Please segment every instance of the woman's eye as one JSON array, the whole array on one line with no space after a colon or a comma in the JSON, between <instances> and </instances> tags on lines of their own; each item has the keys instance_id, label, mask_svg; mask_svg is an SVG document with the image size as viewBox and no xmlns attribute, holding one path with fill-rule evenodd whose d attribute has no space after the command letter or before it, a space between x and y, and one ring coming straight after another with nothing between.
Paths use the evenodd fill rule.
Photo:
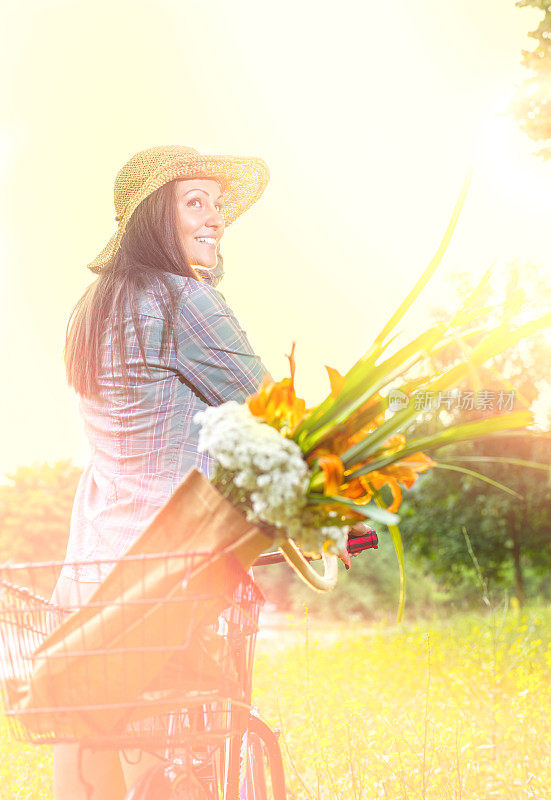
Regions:
<instances>
[{"instance_id":1,"label":"woman's eye","mask_svg":"<svg viewBox=\"0 0 551 800\"><path fill-rule=\"evenodd\" d=\"M202 200L199 198L193 198L188 201L187 205L191 207L194 203L199 205L195 207L201 207L202 205ZM219 203L215 205L219 213L223 212L224 205Z\"/></svg>"}]
</instances>

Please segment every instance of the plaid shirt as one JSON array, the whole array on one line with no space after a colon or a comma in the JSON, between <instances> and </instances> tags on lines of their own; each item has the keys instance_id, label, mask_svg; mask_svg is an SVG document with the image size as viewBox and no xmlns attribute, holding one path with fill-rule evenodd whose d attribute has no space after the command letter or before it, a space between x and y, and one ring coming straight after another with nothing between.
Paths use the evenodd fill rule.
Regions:
<instances>
[{"instance_id":1,"label":"plaid shirt","mask_svg":"<svg viewBox=\"0 0 551 800\"><path fill-rule=\"evenodd\" d=\"M129 386L125 387L116 348L112 348L113 327L106 329L102 345L102 367L98 376L100 394L92 398L80 396L79 404L92 455L78 485L73 507L66 562L119 558L143 531L173 493L189 470L195 467L210 477L212 466L211 456L197 451L199 427L193 420L196 413L209 405L218 405L229 400L242 401L257 389L267 370L253 351L245 333L221 295L213 286L221 277L221 258L217 270L205 275L205 281L171 275L179 294L178 312L175 321L177 349L171 341L168 355L159 358L163 326L161 303L162 286L142 292L138 299L139 320L143 334L145 352L151 375L147 374L130 314L125 315L126 362ZM63 573L80 580L98 580L98 568L71 568L66 566Z\"/></svg>"}]
</instances>

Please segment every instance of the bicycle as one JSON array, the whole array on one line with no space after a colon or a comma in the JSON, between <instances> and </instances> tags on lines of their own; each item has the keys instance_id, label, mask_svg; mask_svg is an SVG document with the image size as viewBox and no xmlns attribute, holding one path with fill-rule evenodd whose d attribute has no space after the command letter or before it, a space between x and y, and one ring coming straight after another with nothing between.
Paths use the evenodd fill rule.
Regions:
<instances>
[{"instance_id":1,"label":"bicycle","mask_svg":"<svg viewBox=\"0 0 551 800\"><path fill-rule=\"evenodd\" d=\"M265 598L248 573L229 558L216 568L222 591L206 591L193 577L214 568L213 553L151 554L118 560L135 582L137 574L145 578L155 571L184 589L175 595L143 596L129 584L122 590L120 603L108 605L101 599L65 608L55 605L42 597L66 563L52 562L0 566L0 636L4 654L0 663L4 711L13 738L37 744L78 742L80 755L85 748L152 751L162 759L159 765L149 770L127 794L127 800L142 798L200 800L286 800L285 776L277 732L272 731L251 705L252 671L259 614ZM79 612L87 613L87 624L73 632L73 643L42 650ZM350 542L351 553L377 546L375 533ZM280 553L264 553L254 565L263 566L285 560ZM86 562L104 574L114 562ZM153 680L146 679L151 673L151 662L162 667ZM113 687L114 663L123 671ZM134 697L142 672L145 683ZM154 616L155 630L143 621ZM89 624L96 616L101 623L95 628ZM115 629L120 641L109 639ZM81 781L89 786L81 768ZM180 637L174 642L174 627Z\"/></svg>"}]
</instances>

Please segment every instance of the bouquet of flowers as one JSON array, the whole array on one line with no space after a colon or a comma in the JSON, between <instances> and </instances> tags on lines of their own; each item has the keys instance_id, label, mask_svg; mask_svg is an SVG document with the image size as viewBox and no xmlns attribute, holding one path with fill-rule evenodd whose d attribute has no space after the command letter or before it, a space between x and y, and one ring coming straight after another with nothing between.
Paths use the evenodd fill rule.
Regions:
<instances>
[{"instance_id":1,"label":"bouquet of flowers","mask_svg":"<svg viewBox=\"0 0 551 800\"><path fill-rule=\"evenodd\" d=\"M215 458L214 486L254 523L271 525L281 536L282 547L288 536L308 555L339 552L345 547L350 526L363 519L388 526L398 555L402 586L399 615L403 606L404 588L403 548L397 522L403 487L410 489L420 473L438 465L431 455L439 448L453 442L466 441L528 426L534 420L529 409L488 415L473 422L451 426L423 438L406 439L407 429L420 412L410 397L413 392L447 393L489 360L551 322L551 314L514 325L515 313L519 311L518 298L512 297L500 308L490 309L481 300L490 271L449 322L437 322L411 341L393 352L396 327L438 266L454 229L468 187L467 179L440 247L418 282L364 355L343 375L328 367L331 393L314 409L307 409L303 400L295 395L294 344L290 357L290 378L264 385L242 405L232 402L205 410L196 416L201 425L200 447ZM393 413L389 408L389 389L406 401ZM442 366L442 354L447 354L455 343L461 356ZM381 490L386 484L393 500L385 504ZM496 321L489 328L487 320L492 311Z\"/></svg>"}]
</instances>

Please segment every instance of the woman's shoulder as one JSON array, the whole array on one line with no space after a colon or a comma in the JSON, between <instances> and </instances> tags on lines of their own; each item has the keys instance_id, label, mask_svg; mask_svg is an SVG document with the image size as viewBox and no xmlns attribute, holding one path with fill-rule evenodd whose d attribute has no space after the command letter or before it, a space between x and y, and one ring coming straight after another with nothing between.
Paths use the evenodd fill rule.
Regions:
<instances>
[{"instance_id":1,"label":"woman's shoulder","mask_svg":"<svg viewBox=\"0 0 551 800\"><path fill-rule=\"evenodd\" d=\"M192 278L187 278L187 284L183 287L182 296L184 303L193 306L206 309L217 309L221 307L225 307L225 302L221 293L208 282Z\"/></svg>"},{"instance_id":2,"label":"woman's shoulder","mask_svg":"<svg viewBox=\"0 0 551 800\"><path fill-rule=\"evenodd\" d=\"M166 293L168 285L172 289L183 291L188 283L191 279L186 276L179 275L171 272L155 272L148 276L148 284L144 289L145 293L157 294Z\"/></svg>"},{"instance_id":3,"label":"woman's shoulder","mask_svg":"<svg viewBox=\"0 0 551 800\"><path fill-rule=\"evenodd\" d=\"M224 298L214 287L207 282L193 278L172 273L166 273L162 278L158 276L152 277L150 284L139 292L138 305L139 313L162 319L166 316L163 309L170 305L171 298L175 298L177 308L186 315L186 310L191 311L195 310L199 313L212 313L226 308Z\"/></svg>"},{"instance_id":4,"label":"woman's shoulder","mask_svg":"<svg viewBox=\"0 0 551 800\"><path fill-rule=\"evenodd\" d=\"M171 298L175 298L179 305L186 291L189 278L172 273L165 273L162 277L155 275L151 276L147 285L140 290L137 297L139 313L163 319L166 316L163 310L170 302Z\"/></svg>"}]
</instances>

